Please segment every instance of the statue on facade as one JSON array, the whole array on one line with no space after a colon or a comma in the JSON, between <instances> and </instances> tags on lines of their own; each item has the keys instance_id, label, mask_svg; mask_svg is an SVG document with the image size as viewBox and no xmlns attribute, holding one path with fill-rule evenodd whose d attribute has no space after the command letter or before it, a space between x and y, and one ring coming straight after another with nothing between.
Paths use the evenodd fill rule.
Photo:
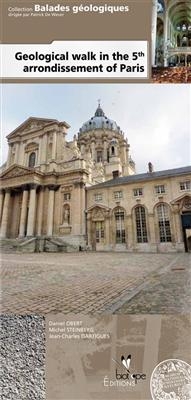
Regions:
<instances>
[{"instance_id":1,"label":"statue on facade","mask_svg":"<svg viewBox=\"0 0 191 400\"><path fill-rule=\"evenodd\" d=\"M63 224L65 224L69 225L70 221L70 208L68 206L64 206L63 211Z\"/></svg>"}]
</instances>

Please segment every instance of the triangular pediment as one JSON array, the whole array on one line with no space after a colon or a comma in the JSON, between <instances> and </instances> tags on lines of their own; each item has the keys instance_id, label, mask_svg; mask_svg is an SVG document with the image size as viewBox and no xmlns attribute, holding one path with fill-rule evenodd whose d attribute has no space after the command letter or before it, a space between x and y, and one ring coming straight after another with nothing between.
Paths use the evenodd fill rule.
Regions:
<instances>
[{"instance_id":1,"label":"triangular pediment","mask_svg":"<svg viewBox=\"0 0 191 400\"><path fill-rule=\"evenodd\" d=\"M45 127L45 126L58 121L54 119L41 118L31 117L26 120L13 131L7 136L8 139L12 138L18 135L22 135L24 133L32 132L40 129Z\"/></svg>"},{"instance_id":2,"label":"triangular pediment","mask_svg":"<svg viewBox=\"0 0 191 400\"><path fill-rule=\"evenodd\" d=\"M189 194L190 193L185 193L183 194L177 198L172 201L171 202L172 205L178 205L186 201L191 199L191 193Z\"/></svg>"},{"instance_id":3,"label":"triangular pediment","mask_svg":"<svg viewBox=\"0 0 191 400\"><path fill-rule=\"evenodd\" d=\"M0 176L0 178L6 179L4 178L10 178L24 175L29 174L34 171L33 169L25 167L15 164L13 165L7 169L3 171L3 172Z\"/></svg>"}]
</instances>

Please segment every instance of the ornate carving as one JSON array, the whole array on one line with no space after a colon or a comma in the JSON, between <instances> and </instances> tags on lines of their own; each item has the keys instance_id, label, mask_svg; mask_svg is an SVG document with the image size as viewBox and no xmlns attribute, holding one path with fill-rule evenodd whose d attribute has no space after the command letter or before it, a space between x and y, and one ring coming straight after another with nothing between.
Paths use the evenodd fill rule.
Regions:
<instances>
[{"instance_id":1,"label":"ornate carving","mask_svg":"<svg viewBox=\"0 0 191 400\"><path fill-rule=\"evenodd\" d=\"M24 168L16 167L13 169L12 169L6 173L6 171L3 175L3 178L10 178L14 177L21 176L27 173L30 173L30 171L26 169L26 171Z\"/></svg>"},{"instance_id":2,"label":"ornate carving","mask_svg":"<svg viewBox=\"0 0 191 400\"><path fill-rule=\"evenodd\" d=\"M187 209L191 209L191 197L186 197L183 202L183 207Z\"/></svg>"},{"instance_id":3,"label":"ornate carving","mask_svg":"<svg viewBox=\"0 0 191 400\"><path fill-rule=\"evenodd\" d=\"M62 186L61 188L61 192L70 192L72 190L72 186Z\"/></svg>"},{"instance_id":4,"label":"ornate carving","mask_svg":"<svg viewBox=\"0 0 191 400\"><path fill-rule=\"evenodd\" d=\"M104 216L102 210L99 208L97 208L93 210L92 216L92 220L97 221L102 221L104 220Z\"/></svg>"},{"instance_id":5,"label":"ornate carving","mask_svg":"<svg viewBox=\"0 0 191 400\"><path fill-rule=\"evenodd\" d=\"M38 145L37 143L33 142L32 143L28 143L25 147L25 152L31 152L37 150L39 146Z\"/></svg>"},{"instance_id":6,"label":"ornate carving","mask_svg":"<svg viewBox=\"0 0 191 400\"><path fill-rule=\"evenodd\" d=\"M33 120L29 122L28 122L25 126L18 131L21 133L25 133L26 131L26 133L30 131L36 130L36 129L44 127L44 124L45 126L47 122L43 121L45 122Z\"/></svg>"}]
</instances>

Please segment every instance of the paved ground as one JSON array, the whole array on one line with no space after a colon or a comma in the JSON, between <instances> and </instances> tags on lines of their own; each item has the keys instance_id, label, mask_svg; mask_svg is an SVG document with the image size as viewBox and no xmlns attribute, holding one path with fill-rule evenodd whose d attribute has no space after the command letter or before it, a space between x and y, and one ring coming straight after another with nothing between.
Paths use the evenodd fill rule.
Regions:
<instances>
[{"instance_id":1,"label":"paved ground","mask_svg":"<svg viewBox=\"0 0 191 400\"><path fill-rule=\"evenodd\" d=\"M124 303L122 307L117 312L119 313L138 314L155 314L159 313L164 314L169 314L186 313L190 314L191 308L191 256L187 255L179 258L177 260L168 271L162 270L155 274L153 274L149 281L149 284L128 302Z\"/></svg>"},{"instance_id":2,"label":"paved ground","mask_svg":"<svg viewBox=\"0 0 191 400\"><path fill-rule=\"evenodd\" d=\"M189 306L190 296L190 288L188 284L191 261L190 254L141 254L119 253L103 253L45 254L2 254L2 270L1 274L2 292L2 314L26 314L69 313L86 313L125 312L129 313L186 312Z\"/></svg>"},{"instance_id":3,"label":"paved ground","mask_svg":"<svg viewBox=\"0 0 191 400\"><path fill-rule=\"evenodd\" d=\"M39 316L8 316L4 315L0 317L0 323L1 327L0 332L0 356L1 374L0 378L1 400L41 400L45 399L45 322L43 317Z\"/></svg>"}]
</instances>

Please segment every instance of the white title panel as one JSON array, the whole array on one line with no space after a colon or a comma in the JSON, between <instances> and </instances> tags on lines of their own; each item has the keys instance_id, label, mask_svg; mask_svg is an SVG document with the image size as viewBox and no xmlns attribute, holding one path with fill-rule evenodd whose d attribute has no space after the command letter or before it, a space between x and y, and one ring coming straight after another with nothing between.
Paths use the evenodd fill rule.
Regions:
<instances>
[{"instance_id":1,"label":"white title panel","mask_svg":"<svg viewBox=\"0 0 191 400\"><path fill-rule=\"evenodd\" d=\"M1 78L7 78L76 78L142 78L144 79L148 77L148 41L60 41L45 45L1 45L2 62L1 63Z\"/></svg>"}]
</instances>

